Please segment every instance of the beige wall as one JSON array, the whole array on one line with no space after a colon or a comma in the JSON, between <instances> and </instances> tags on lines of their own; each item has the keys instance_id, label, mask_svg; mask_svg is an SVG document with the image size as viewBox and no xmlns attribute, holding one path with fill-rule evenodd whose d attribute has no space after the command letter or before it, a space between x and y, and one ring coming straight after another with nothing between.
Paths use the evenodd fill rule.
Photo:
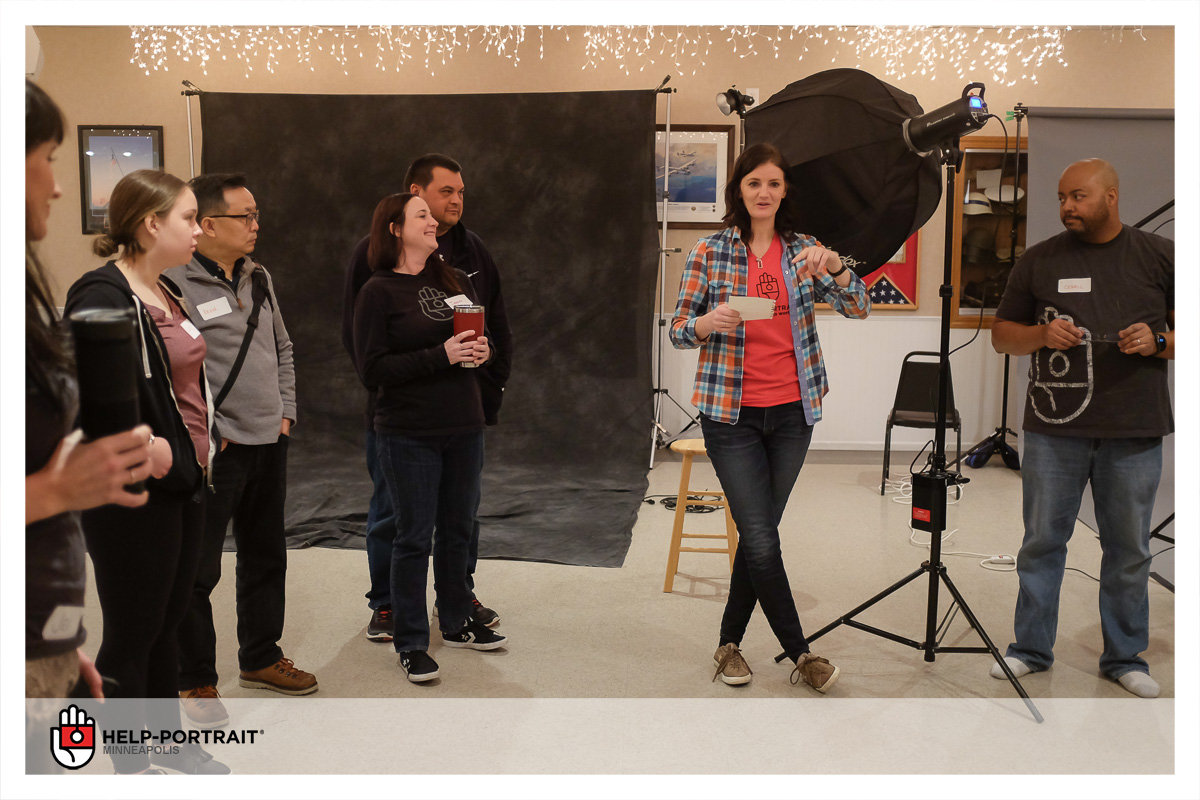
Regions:
<instances>
[{"instance_id":1,"label":"beige wall","mask_svg":"<svg viewBox=\"0 0 1200 800\"><path fill-rule=\"evenodd\" d=\"M523 45L519 66L474 47L428 75L419 57L388 73L376 69L373 55L352 60L345 75L341 66L319 53L313 60L314 70L295 62L294 52L285 52L273 74L258 66L248 79L241 61L210 62L206 76L197 65L172 59L169 70L146 74L130 63L133 48L127 27L36 27L46 61L38 82L62 105L70 128L56 167L64 195L54 209L50 235L40 250L56 281L59 297L77 276L100 262L90 252L90 238L79 234L79 183L75 125L140 124L163 126L167 171L188 177L187 114L180 81L187 78L204 90L230 92L397 94L588 91L652 88L673 68L666 58L640 72L634 63L628 77L610 60L597 69L583 69L583 49L577 28L568 43L564 31L546 32L544 58L539 60L536 35ZM989 108L1000 116L1019 102L1027 106L1174 107L1174 30L1153 28L1120 36L1095 30L1074 30L1065 36L1067 67L1045 63L1038 72L1039 84L1024 81L1006 88L982 73L970 77L986 83ZM764 99L791 82L826 68L855 65L852 52L834 45L813 47L799 62L800 43L783 42L779 59L764 54L745 58L723 50L717 36L705 66L671 75L673 123L730 123L716 108L713 96L731 85L760 89ZM957 97L966 81L947 69L934 69L930 75L885 79L883 62L867 59L860 66L917 97L927 111ZM936 314L939 307L936 293L942 270L944 218L940 209L922 231L920 314ZM703 231L671 231L667 245L687 251ZM672 296L681 269L682 255L668 259L668 297ZM992 120L983 133L1000 136L1000 127ZM199 128L198 103L193 102L193 123ZM659 100L659 119L662 123L666 102Z\"/></svg>"}]
</instances>

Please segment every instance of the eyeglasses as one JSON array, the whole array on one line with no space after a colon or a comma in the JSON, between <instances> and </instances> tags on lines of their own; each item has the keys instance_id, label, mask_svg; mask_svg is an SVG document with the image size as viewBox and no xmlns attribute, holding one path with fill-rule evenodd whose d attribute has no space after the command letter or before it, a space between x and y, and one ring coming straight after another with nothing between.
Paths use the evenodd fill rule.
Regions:
<instances>
[{"instance_id":1,"label":"eyeglasses","mask_svg":"<svg viewBox=\"0 0 1200 800\"><path fill-rule=\"evenodd\" d=\"M228 218L241 219L247 227L260 220L262 212L260 209L255 211L243 214L234 214L208 215L208 217L219 218Z\"/></svg>"}]
</instances>

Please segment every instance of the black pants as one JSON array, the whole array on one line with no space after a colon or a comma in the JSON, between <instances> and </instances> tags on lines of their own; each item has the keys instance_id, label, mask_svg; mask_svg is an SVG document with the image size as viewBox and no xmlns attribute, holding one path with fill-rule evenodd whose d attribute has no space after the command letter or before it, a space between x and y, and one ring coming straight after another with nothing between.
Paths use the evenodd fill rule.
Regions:
<instances>
[{"instance_id":1,"label":"black pants","mask_svg":"<svg viewBox=\"0 0 1200 800\"><path fill-rule=\"evenodd\" d=\"M203 495L199 502L151 503L136 509L110 505L82 513L84 535L93 564L103 619L103 637L96 662L99 672L120 682L119 698L171 698L171 703L122 702L114 705L112 712L96 714L101 727L134 731L176 729L181 725L176 689L178 670L177 629L187 607L194 581L205 512ZM149 767L147 754L113 755L117 772L135 772Z\"/></svg>"},{"instance_id":2,"label":"black pants","mask_svg":"<svg viewBox=\"0 0 1200 800\"><path fill-rule=\"evenodd\" d=\"M281 434L276 443L265 445L230 444L215 458L213 476L214 494L210 498L191 603L179 631L180 659L179 690L218 684L215 662L216 639L210 594L221 578L221 559L225 535L231 518L236 549L236 607L239 669L253 672L276 663L283 655L278 643L284 626L287 556L284 526L288 437Z\"/></svg>"}]
</instances>

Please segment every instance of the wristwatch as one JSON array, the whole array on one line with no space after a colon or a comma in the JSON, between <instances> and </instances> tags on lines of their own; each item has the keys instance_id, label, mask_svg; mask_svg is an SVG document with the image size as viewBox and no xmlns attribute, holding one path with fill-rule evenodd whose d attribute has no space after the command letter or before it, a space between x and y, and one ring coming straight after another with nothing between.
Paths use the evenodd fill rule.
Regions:
<instances>
[{"instance_id":1,"label":"wristwatch","mask_svg":"<svg viewBox=\"0 0 1200 800\"><path fill-rule=\"evenodd\" d=\"M1155 337L1157 352L1160 353L1164 352L1167 347L1167 342L1165 336L1159 332Z\"/></svg>"}]
</instances>

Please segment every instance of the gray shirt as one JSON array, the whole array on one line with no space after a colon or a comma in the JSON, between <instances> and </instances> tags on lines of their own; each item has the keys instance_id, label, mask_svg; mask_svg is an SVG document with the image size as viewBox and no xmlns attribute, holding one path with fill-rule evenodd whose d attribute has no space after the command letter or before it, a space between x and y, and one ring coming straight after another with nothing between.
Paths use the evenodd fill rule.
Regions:
<instances>
[{"instance_id":1,"label":"gray shirt","mask_svg":"<svg viewBox=\"0 0 1200 800\"><path fill-rule=\"evenodd\" d=\"M207 347L206 366L213 396L220 394L242 344L253 305L251 272L261 269L267 277L268 296L260 312L259 323L240 371L233 386L216 413L216 426L222 438L242 444L257 445L274 443L278 440L282 418L296 421L295 379L292 344L281 315L270 275L248 256L241 260L241 276L235 291L229 282L215 277L194 257L189 264L167 270L165 274L178 284L189 306L187 311L204 336Z\"/></svg>"}]
</instances>

